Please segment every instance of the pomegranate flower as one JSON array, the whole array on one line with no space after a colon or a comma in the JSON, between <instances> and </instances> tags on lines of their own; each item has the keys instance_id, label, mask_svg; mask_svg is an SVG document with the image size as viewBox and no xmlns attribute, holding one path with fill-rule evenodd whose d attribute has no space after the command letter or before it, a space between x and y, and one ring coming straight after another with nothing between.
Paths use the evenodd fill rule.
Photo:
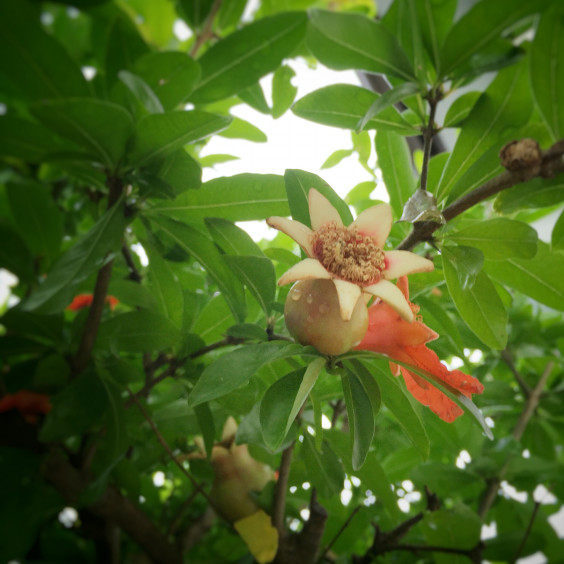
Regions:
<instances>
[{"instance_id":1,"label":"pomegranate flower","mask_svg":"<svg viewBox=\"0 0 564 564\"><path fill-rule=\"evenodd\" d=\"M90 307L92 303L93 299L93 294L78 294L73 300L66 309L70 311L77 311L86 307ZM111 310L114 310L116 306L119 302L119 300L113 296L109 295L105 297L105 302L108 303Z\"/></svg>"},{"instance_id":2,"label":"pomegranate flower","mask_svg":"<svg viewBox=\"0 0 564 564\"><path fill-rule=\"evenodd\" d=\"M45 414L49 413L52 407L50 401L49 396L23 389L15 393L6 395L0 399L0 413L12 410L18 410L27 422L34 423L37 419L38 414Z\"/></svg>"},{"instance_id":3,"label":"pomegranate flower","mask_svg":"<svg viewBox=\"0 0 564 564\"><path fill-rule=\"evenodd\" d=\"M368 308L369 320L368 330L357 349L368 350L384 354L397 361L408 363L434 375L447 386L460 392L469 398L474 394L483 393L483 386L477 379L458 370L449 371L441 362L435 352L426 347L426 343L438 338L438 334L418 320L411 323L405 321L386 303L379 301ZM397 376L401 371L408 390L419 402L428 407L444 421L451 422L464 413L461 408L441 391L426 380L403 366L390 362L392 373ZM403 276L398 281L397 287L403 294L414 314L418 312L419 307L409 302L409 294L407 276Z\"/></svg>"},{"instance_id":4,"label":"pomegranate flower","mask_svg":"<svg viewBox=\"0 0 564 564\"><path fill-rule=\"evenodd\" d=\"M346 321L350 320L353 310L362 293L376 297L388 304L406 321L412 321L414 317L408 302L400 290L389 281L410 273L430 271L434 268L432 262L409 251L383 251L384 245L392 225L392 214L389 204L380 204L363 211L351 225L345 228L338 212L329 201L312 187L308 196L309 210L312 229L297 221L281 217L269 217L267 224L285 233L299 244L308 257L292 267L280 278L278 285L284 285L298 280L315 279L332 279L338 292L341 317Z\"/></svg>"}]
</instances>

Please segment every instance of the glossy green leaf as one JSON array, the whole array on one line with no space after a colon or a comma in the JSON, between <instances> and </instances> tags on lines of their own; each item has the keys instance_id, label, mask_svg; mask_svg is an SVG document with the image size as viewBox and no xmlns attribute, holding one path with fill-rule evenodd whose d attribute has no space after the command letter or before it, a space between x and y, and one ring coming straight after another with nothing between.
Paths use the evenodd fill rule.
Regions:
<instances>
[{"instance_id":1,"label":"glossy green leaf","mask_svg":"<svg viewBox=\"0 0 564 564\"><path fill-rule=\"evenodd\" d=\"M553 141L561 139L564 135L564 119L559 102L564 96L564 8L560 3L554 2L550 8L544 12L539 22L531 49L530 66L531 83L535 100L545 122L552 133Z\"/></svg>"},{"instance_id":2,"label":"glossy green leaf","mask_svg":"<svg viewBox=\"0 0 564 564\"><path fill-rule=\"evenodd\" d=\"M353 149L338 149L331 154L323 163L320 168L325 169L331 168L337 165L344 159L352 155L353 153Z\"/></svg>"},{"instance_id":3,"label":"glossy green leaf","mask_svg":"<svg viewBox=\"0 0 564 564\"><path fill-rule=\"evenodd\" d=\"M15 229L36 258L43 259L42 266L52 264L59 251L63 230L63 217L53 200L48 187L37 182L29 181L16 184L8 184L6 188L7 197L14 220Z\"/></svg>"},{"instance_id":4,"label":"glossy green leaf","mask_svg":"<svg viewBox=\"0 0 564 564\"><path fill-rule=\"evenodd\" d=\"M488 149L492 146L500 147L517 135L520 126L524 125L530 116L531 108L530 90L527 74L523 65L519 65L501 71L485 92L479 98L467 119L467 123L461 132L445 168L436 196L439 202L447 196L452 188L466 170Z\"/></svg>"},{"instance_id":5,"label":"glossy green leaf","mask_svg":"<svg viewBox=\"0 0 564 564\"><path fill-rule=\"evenodd\" d=\"M354 472L363 466L374 436L374 415L371 400L359 377L353 372L348 372L341 377L348 418L353 442L352 461L352 465Z\"/></svg>"},{"instance_id":6,"label":"glossy green leaf","mask_svg":"<svg viewBox=\"0 0 564 564\"><path fill-rule=\"evenodd\" d=\"M452 26L441 50L441 76L456 75L458 69L489 44L499 38L503 31L519 20L541 9L547 3L543 1L531 3L527 0L500 0L493 3L477 3Z\"/></svg>"},{"instance_id":7,"label":"glossy green leaf","mask_svg":"<svg viewBox=\"0 0 564 564\"><path fill-rule=\"evenodd\" d=\"M411 156L406 140L398 134L390 131L378 131L376 135L375 146L378 159L378 164L381 169L385 185L395 217L399 219L403 212L404 205L413 194L416 188L416 183Z\"/></svg>"},{"instance_id":8,"label":"glossy green leaf","mask_svg":"<svg viewBox=\"0 0 564 564\"><path fill-rule=\"evenodd\" d=\"M443 128L454 127L459 127L466 118L467 118L480 96L480 92L476 92L468 92L455 99L448 109L443 122Z\"/></svg>"},{"instance_id":9,"label":"glossy green leaf","mask_svg":"<svg viewBox=\"0 0 564 564\"><path fill-rule=\"evenodd\" d=\"M161 315L141 310L120 314L105 321L101 324L96 345L100 350L108 349L123 352L148 352L156 350L166 350L179 346L181 337L179 329L168 319Z\"/></svg>"},{"instance_id":10,"label":"glossy green leaf","mask_svg":"<svg viewBox=\"0 0 564 564\"><path fill-rule=\"evenodd\" d=\"M453 247L449 246L445 252L455 267L460 287L463 292L472 289L478 276L482 269L484 261L484 255L479 249L466 246L461 246Z\"/></svg>"},{"instance_id":11,"label":"glossy green leaf","mask_svg":"<svg viewBox=\"0 0 564 564\"><path fill-rule=\"evenodd\" d=\"M494 203L494 207L497 212L507 214L523 209L532 209L552 206L564 201L564 174L561 173L552 178L545 179L541 178L536 178L504 191L499 194Z\"/></svg>"},{"instance_id":12,"label":"glossy green leaf","mask_svg":"<svg viewBox=\"0 0 564 564\"><path fill-rule=\"evenodd\" d=\"M198 30L205 24L206 20L209 15L213 5L213 0L179 0L178 3L179 14L183 17L191 28Z\"/></svg>"},{"instance_id":13,"label":"glossy green leaf","mask_svg":"<svg viewBox=\"0 0 564 564\"><path fill-rule=\"evenodd\" d=\"M189 399L190 404L194 406L223 396L236 389L241 385L245 383L263 366L272 362L277 359L297 354L302 347L278 341L273 342L243 346L225 354L206 367L200 378L194 387Z\"/></svg>"},{"instance_id":14,"label":"glossy green leaf","mask_svg":"<svg viewBox=\"0 0 564 564\"><path fill-rule=\"evenodd\" d=\"M173 110L186 100L200 77L200 68L197 62L184 53L173 51L148 53L136 60L133 67L133 72L140 76L157 96L166 111Z\"/></svg>"},{"instance_id":15,"label":"glossy green leaf","mask_svg":"<svg viewBox=\"0 0 564 564\"><path fill-rule=\"evenodd\" d=\"M537 244L538 236L536 231L525 223L518 221L502 218L497 218L476 223L448 235L448 239L456 243L477 248L481 251L486 259L495 260L504 260L510 257L530 259L537 253Z\"/></svg>"},{"instance_id":16,"label":"glossy green leaf","mask_svg":"<svg viewBox=\"0 0 564 564\"><path fill-rule=\"evenodd\" d=\"M272 82L272 115L275 119L283 115L291 106L295 98L297 91L297 87L290 82L295 75L294 69L284 64L274 72Z\"/></svg>"},{"instance_id":17,"label":"glossy green leaf","mask_svg":"<svg viewBox=\"0 0 564 564\"><path fill-rule=\"evenodd\" d=\"M274 451L279 448L293 423L298 413L304 404L326 362L325 358L317 357L307 367L290 373L274 383L265 393L261 401L260 410L260 418L263 437L267 445Z\"/></svg>"},{"instance_id":18,"label":"glossy green leaf","mask_svg":"<svg viewBox=\"0 0 564 564\"><path fill-rule=\"evenodd\" d=\"M220 131L228 126L231 120L226 117L199 111L177 111L145 116L139 120L132 142L133 146L128 160L132 166L143 166L156 159L162 159L169 154L190 142L194 142L211 134Z\"/></svg>"},{"instance_id":19,"label":"glossy green leaf","mask_svg":"<svg viewBox=\"0 0 564 564\"><path fill-rule=\"evenodd\" d=\"M211 47L198 61L202 70L201 78L195 89L190 95L189 99L196 104L215 101L237 93L253 85L263 76L275 70L284 58L290 55L304 37L307 19L305 13L295 12L287 12L258 20L231 34Z\"/></svg>"},{"instance_id":20,"label":"glossy green leaf","mask_svg":"<svg viewBox=\"0 0 564 564\"><path fill-rule=\"evenodd\" d=\"M531 259L509 258L504 261L487 261L486 268L491 276L502 283L532 298L541 303L560 311L564 311L564 255L557 252L551 253L547 244L539 241L537 254Z\"/></svg>"},{"instance_id":21,"label":"glossy green leaf","mask_svg":"<svg viewBox=\"0 0 564 564\"><path fill-rule=\"evenodd\" d=\"M276 175L269 175L243 173L234 176L215 179L204 183L199 190L187 192L178 197L175 201L161 204L155 207L156 211L184 221L194 221L210 217L218 217L234 221L257 220L263 220L272 215L287 216L289 212L284 186L283 177Z\"/></svg>"},{"instance_id":22,"label":"glossy green leaf","mask_svg":"<svg viewBox=\"0 0 564 564\"><path fill-rule=\"evenodd\" d=\"M364 130L373 118L382 112L387 108L411 95L416 94L419 90L419 86L416 84L411 82L407 82L386 91L376 100L371 104L366 113L359 121L356 128L357 132Z\"/></svg>"},{"instance_id":23,"label":"glossy green leaf","mask_svg":"<svg viewBox=\"0 0 564 564\"><path fill-rule=\"evenodd\" d=\"M331 447L328 441L323 441L322 447L322 451L317 451L313 437L306 432L303 436L304 438L300 452L307 466L311 480L312 487L315 487L321 497L328 499L340 493L343 487L344 473L342 466Z\"/></svg>"},{"instance_id":24,"label":"glossy green leaf","mask_svg":"<svg viewBox=\"0 0 564 564\"><path fill-rule=\"evenodd\" d=\"M239 279L248 289L253 296L257 301L264 313L268 316L272 308L272 304L275 300L276 290L276 274L271 260L265 257L256 256L224 255L224 259L226 263Z\"/></svg>"},{"instance_id":25,"label":"glossy green leaf","mask_svg":"<svg viewBox=\"0 0 564 564\"><path fill-rule=\"evenodd\" d=\"M228 255L237 255L262 257L265 255L260 248L252 239L246 231L237 226L233 222L220 218L205 218L205 223L212 237L217 245Z\"/></svg>"},{"instance_id":26,"label":"glossy green leaf","mask_svg":"<svg viewBox=\"0 0 564 564\"><path fill-rule=\"evenodd\" d=\"M200 231L190 225L181 223L171 219L161 214L151 216L151 220L173 241L182 249L199 262L209 275L213 278L230 308L236 320L243 321L245 314L245 304L243 290L241 286L231 273L211 240Z\"/></svg>"},{"instance_id":27,"label":"glossy green leaf","mask_svg":"<svg viewBox=\"0 0 564 564\"><path fill-rule=\"evenodd\" d=\"M345 225L349 225L353 220L351 213L348 207L342 200L326 182L318 176L312 173L296 169L294 170L290 169L285 172L284 176L287 198L293 219L311 227L309 214L308 195L310 188L314 188L327 198L337 210Z\"/></svg>"},{"instance_id":28,"label":"glossy green leaf","mask_svg":"<svg viewBox=\"0 0 564 564\"><path fill-rule=\"evenodd\" d=\"M142 243L149 260L149 275L151 282L151 291L157 302L159 310L163 314L178 327L182 325L184 305L184 301L182 289L177 278L168 263L152 245L145 241Z\"/></svg>"},{"instance_id":29,"label":"glossy green leaf","mask_svg":"<svg viewBox=\"0 0 564 564\"><path fill-rule=\"evenodd\" d=\"M124 207L123 202L115 205L103 215L90 230L79 238L71 248L62 255L49 272L45 281L22 303L22 308L27 311L35 310L41 313L55 313L61 311L71 302L77 285L98 270L111 258L111 254L120 248L127 220L124 215Z\"/></svg>"},{"instance_id":30,"label":"glossy green leaf","mask_svg":"<svg viewBox=\"0 0 564 564\"><path fill-rule=\"evenodd\" d=\"M443 263L443 268L448 289L455 305L463 320L482 342L494 349L503 349L507 342L507 313L493 284L485 272L480 272L476 277L475 283L470 288L462 289L458 269L465 266L459 262L459 258L449 247L443 247L442 251Z\"/></svg>"},{"instance_id":31,"label":"glossy green leaf","mask_svg":"<svg viewBox=\"0 0 564 564\"><path fill-rule=\"evenodd\" d=\"M189 189L199 188L201 184L202 170L199 163L192 157L188 153L185 149L181 148L168 155L162 162L157 161L146 169L156 175L169 186L174 194L180 194Z\"/></svg>"},{"instance_id":32,"label":"glossy green leaf","mask_svg":"<svg viewBox=\"0 0 564 564\"><path fill-rule=\"evenodd\" d=\"M118 77L122 82L131 92L149 113L163 113L164 109L159 99L155 93L143 78L127 70L122 70L118 72Z\"/></svg>"},{"instance_id":33,"label":"glossy green leaf","mask_svg":"<svg viewBox=\"0 0 564 564\"><path fill-rule=\"evenodd\" d=\"M92 154L108 169L113 170L125 155L126 144L133 130L133 121L130 115L122 106L108 102L91 98L72 98L61 100L50 100L38 102L33 108L34 116L47 127L62 137L72 141Z\"/></svg>"},{"instance_id":34,"label":"glossy green leaf","mask_svg":"<svg viewBox=\"0 0 564 564\"><path fill-rule=\"evenodd\" d=\"M320 10L312 10L309 14L310 24L308 28L307 39L308 47L316 58L325 65L336 70L355 69L378 73L389 74L408 81L415 79L414 72L405 54L392 33L379 22L358 14L332 12Z\"/></svg>"},{"instance_id":35,"label":"glossy green leaf","mask_svg":"<svg viewBox=\"0 0 564 564\"><path fill-rule=\"evenodd\" d=\"M26 98L32 100L90 95L90 89L78 66L56 39L47 33L40 24L36 11L30 3L18 0L6 0L0 3L0 49L5 55L0 58L1 91L7 85L13 85Z\"/></svg>"},{"instance_id":36,"label":"glossy green leaf","mask_svg":"<svg viewBox=\"0 0 564 564\"><path fill-rule=\"evenodd\" d=\"M319 89L299 99L292 107L292 112L299 117L325 125L347 129L355 130L359 121L365 116L371 105L381 98L379 94L355 85L337 84ZM419 131L407 122L394 107L388 107L370 120L366 125L365 129L385 129L405 135L414 135Z\"/></svg>"},{"instance_id":37,"label":"glossy green leaf","mask_svg":"<svg viewBox=\"0 0 564 564\"><path fill-rule=\"evenodd\" d=\"M254 142L267 142L267 136L257 127L248 121L235 117L227 128L218 133L222 137L236 139L242 139Z\"/></svg>"},{"instance_id":38,"label":"glossy green leaf","mask_svg":"<svg viewBox=\"0 0 564 564\"><path fill-rule=\"evenodd\" d=\"M551 240L551 246L553 250L564 250L564 212L562 212L556 222L553 228Z\"/></svg>"},{"instance_id":39,"label":"glossy green leaf","mask_svg":"<svg viewBox=\"0 0 564 564\"><path fill-rule=\"evenodd\" d=\"M261 113L269 115L271 112L267 102L261 85L258 82L253 85L241 91L237 94L242 101Z\"/></svg>"}]
</instances>

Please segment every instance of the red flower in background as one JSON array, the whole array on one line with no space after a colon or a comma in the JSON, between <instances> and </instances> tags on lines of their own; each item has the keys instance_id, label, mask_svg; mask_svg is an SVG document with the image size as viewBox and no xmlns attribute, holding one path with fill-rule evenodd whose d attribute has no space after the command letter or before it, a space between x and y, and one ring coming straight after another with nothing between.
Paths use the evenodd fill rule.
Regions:
<instances>
[{"instance_id":1,"label":"red flower in background","mask_svg":"<svg viewBox=\"0 0 564 564\"><path fill-rule=\"evenodd\" d=\"M356 348L362 350L369 350L386 355L393 359L413 365L434 375L448 386L457 390L468 397L483 392L483 386L477 379L458 370L450 370L443 365L435 352L426 347L426 343L438 338L438 334L418 320L412 322L404 321L397 312L384 302L379 301L368 308L369 326L364 338ZM389 366L396 377L401 371L408 390L418 401L427 406L444 421L451 422L464 413L458 405L426 380L408 369L398 365L392 361ZM419 307L409 302L408 277L403 275L398 281L397 285L404 295L414 313L418 313Z\"/></svg>"},{"instance_id":2,"label":"red flower in background","mask_svg":"<svg viewBox=\"0 0 564 564\"><path fill-rule=\"evenodd\" d=\"M6 395L0 399L0 413L12 410L18 410L28 422L33 423L37 420L37 414L47 414L52 408L48 395L33 392L26 390L21 390L16 393Z\"/></svg>"},{"instance_id":3,"label":"red flower in background","mask_svg":"<svg viewBox=\"0 0 564 564\"><path fill-rule=\"evenodd\" d=\"M91 306L93 299L93 294L80 294L75 297L71 303L66 309L72 311L77 311L86 307ZM119 302L119 300L113 296L109 295L104 299L109 305L112 311Z\"/></svg>"}]
</instances>

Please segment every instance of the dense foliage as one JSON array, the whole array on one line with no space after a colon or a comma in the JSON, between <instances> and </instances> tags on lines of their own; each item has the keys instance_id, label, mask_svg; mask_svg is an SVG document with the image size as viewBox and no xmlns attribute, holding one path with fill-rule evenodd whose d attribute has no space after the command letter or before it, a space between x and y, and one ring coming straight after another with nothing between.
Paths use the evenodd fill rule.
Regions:
<instances>
[{"instance_id":1,"label":"dense foliage","mask_svg":"<svg viewBox=\"0 0 564 564\"><path fill-rule=\"evenodd\" d=\"M245 0L81 0L53 2L3 0L0 4L0 265L19 279L0 317L0 561L28 562L300 562L511 562L540 550L550 563L563 562L554 516L564 504L564 366L564 161L564 8L559 0L479 0L397 0L381 15L371 1L261 0L252 11ZM332 356L293 341L283 319L289 287L275 281L300 261L299 249L284 232L271 241L254 242L235 222L290 217L319 233L307 197L325 197L343 226L372 205L373 182L352 187L344 202L323 179L307 170L287 170L284 176L245 174L202 182L202 168L222 161L223 155L199 157L212 135L255 141L264 137L255 126L229 113L239 103L276 118L288 112L323 125L351 130L360 165L385 182L394 222L381 258L407 250L434 263L434 271L424 266L399 283L407 313L400 318L381 289L369 311L369 331L360 349ZM385 77L387 90L335 83L295 100L292 59ZM440 151L438 140L445 129L458 133L449 151ZM323 328L336 340L347 332L338 318ZM191 30L191 38L180 41L172 30L180 19ZM272 100L266 100L260 80L272 74ZM329 157L327 167L352 153L345 147ZM290 327L299 338L307 317ZM423 334L417 342L406 342L413 329ZM481 542L482 525L490 525L490 537ZM368 164L375 150L378 170Z\"/></svg>"}]
</instances>

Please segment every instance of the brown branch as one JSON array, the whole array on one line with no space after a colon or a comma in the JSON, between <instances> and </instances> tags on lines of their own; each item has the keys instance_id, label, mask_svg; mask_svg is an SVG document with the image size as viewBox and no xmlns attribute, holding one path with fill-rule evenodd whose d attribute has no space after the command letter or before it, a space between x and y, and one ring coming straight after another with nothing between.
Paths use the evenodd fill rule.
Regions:
<instances>
[{"instance_id":1,"label":"brown branch","mask_svg":"<svg viewBox=\"0 0 564 564\"><path fill-rule=\"evenodd\" d=\"M507 170L475 189L461 197L446 208L442 213L447 222L453 219L475 205L504 190L537 177L552 177L558 172L564 172L564 164L561 159L564 154L564 140L560 140L542 154L542 161L540 166L534 165L516 170ZM402 250L411 250L421 242L432 240L433 233L442 226L435 222L418 222L413 225L411 233L401 242L397 249Z\"/></svg>"},{"instance_id":2,"label":"brown branch","mask_svg":"<svg viewBox=\"0 0 564 564\"><path fill-rule=\"evenodd\" d=\"M482 552L485 545L480 541L472 549L463 549L451 547L428 545L424 545L404 544L395 546L391 550L407 551L415 553L422 552L439 552L449 554L455 554L467 556L474 564L481 564L482 560Z\"/></svg>"},{"instance_id":3,"label":"brown branch","mask_svg":"<svg viewBox=\"0 0 564 564\"><path fill-rule=\"evenodd\" d=\"M514 362L511 354L506 347L500 354L501 359L503 360L510 370L525 396L526 400L530 396L531 392L531 388L523 378L517 369Z\"/></svg>"},{"instance_id":4,"label":"brown branch","mask_svg":"<svg viewBox=\"0 0 564 564\"><path fill-rule=\"evenodd\" d=\"M286 495L293 452L295 445L294 441L282 452L281 462L278 471L278 479L276 483L273 506L272 513L272 521L273 525L278 531L281 539L285 533L285 523L284 525Z\"/></svg>"},{"instance_id":5,"label":"brown branch","mask_svg":"<svg viewBox=\"0 0 564 564\"><path fill-rule=\"evenodd\" d=\"M190 50L189 55L194 58L205 43L207 41L213 37L213 22L223 0L215 0L206 19L204 26L200 34L196 38L195 42Z\"/></svg>"},{"instance_id":6,"label":"brown branch","mask_svg":"<svg viewBox=\"0 0 564 564\"><path fill-rule=\"evenodd\" d=\"M80 343L76 356L72 360L72 373L75 377L84 371L88 364L97 335L102 316L112 272L113 262L113 258L101 268L98 272L94 290L92 303L89 309L88 316L84 326ZM108 210L116 204L122 194L123 186L121 179L114 177L108 177L107 184L109 188L109 192L107 208Z\"/></svg>"},{"instance_id":7,"label":"brown branch","mask_svg":"<svg viewBox=\"0 0 564 564\"><path fill-rule=\"evenodd\" d=\"M85 509L99 517L113 521L124 531L158 564L182 564L182 556L178 548L169 542L166 537L153 523L146 514L129 499L125 497L115 488L111 486L94 502ZM45 459L42 470L44 476L59 492L68 504L76 504L89 484L88 480L57 451L52 451Z\"/></svg>"},{"instance_id":8,"label":"brown branch","mask_svg":"<svg viewBox=\"0 0 564 564\"><path fill-rule=\"evenodd\" d=\"M358 513L362 506L356 506L349 516L325 548L322 555L321 560L325 558L333 546L342 534L348 527L357 513Z\"/></svg>"},{"instance_id":9,"label":"brown branch","mask_svg":"<svg viewBox=\"0 0 564 564\"><path fill-rule=\"evenodd\" d=\"M547 381L555 364L554 361L550 361L546 366L535 387L526 402L523 410L515 427L511 433L515 441L520 441L527 426L533 414L537 407ZM483 521L496 498L501 482L506 474L510 464L510 460L507 460L501 468L497 477L489 481L489 485L484 494L478 508L478 514Z\"/></svg>"},{"instance_id":10,"label":"brown branch","mask_svg":"<svg viewBox=\"0 0 564 564\"><path fill-rule=\"evenodd\" d=\"M436 133L435 124L435 116L437 105L440 99L439 92L429 92L428 101L430 109L428 124L422 131L424 144L423 149L423 158L420 181L420 189L426 192L427 188L428 170L432 147L434 137Z\"/></svg>"},{"instance_id":11,"label":"brown branch","mask_svg":"<svg viewBox=\"0 0 564 564\"><path fill-rule=\"evenodd\" d=\"M541 504L539 501L535 501L534 507L526 529L522 539L519 545L516 550L514 555L511 561L511 564L515 563L519 557L520 554L524 548L529 537L536 517L540 508Z\"/></svg>"},{"instance_id":12,"label":"brown branch","mask_svg":"<svg viewBox=\"0 0 564 564\"><path fill-rule=\"evenodd\" d=\"M130 273L128 278L133 281L139 283L142 281L142 277L135 263L131 254L130 250L126 244L123 244L121 250L125 261L129 269Z\"/></svg>"}]
</instances>

